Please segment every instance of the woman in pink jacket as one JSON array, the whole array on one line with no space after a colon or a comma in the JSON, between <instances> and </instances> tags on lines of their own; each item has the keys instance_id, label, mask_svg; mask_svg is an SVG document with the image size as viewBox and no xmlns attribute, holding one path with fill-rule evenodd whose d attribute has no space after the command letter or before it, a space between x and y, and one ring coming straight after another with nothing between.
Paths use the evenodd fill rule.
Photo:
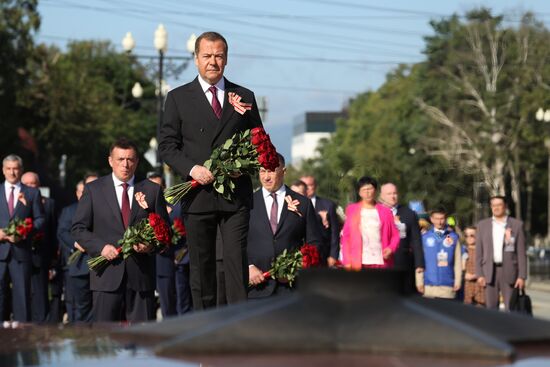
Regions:
<instances>
[{"instance_id":1,"label":"woman in pink jacket","mask_svg":"<svg viewBox=\"0 0 550 367\"><path fill-rule=\"evenodd\" d=\"M356 187L359 199L357 203L350 204L346 209L346 217L341 236L341 248L342 262L345 268L358 270L362 268L389 268L393 266L393 256L400 242L399 232L394 223L393 215L390 209L376 202L377 190L377 182L373 178L363 177L358 180Z\"/></svg>"}]
</instances>

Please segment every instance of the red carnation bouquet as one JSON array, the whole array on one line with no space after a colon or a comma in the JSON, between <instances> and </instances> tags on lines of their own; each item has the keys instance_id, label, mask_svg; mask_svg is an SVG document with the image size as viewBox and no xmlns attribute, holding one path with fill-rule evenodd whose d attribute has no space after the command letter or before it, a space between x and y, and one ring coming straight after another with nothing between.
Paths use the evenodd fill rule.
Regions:
<instances>
[{"instance_id":1,"label":"red carnation bouquet","mask_svg":"<svg viewBox=\"0 0 550 367\"><path fill-rule=\"evenodd\" d=\"M203 165L211 171L214 177L213 185L214 189L226 199L231 200L235 188L235 184L232 177L244 174L255 174L261 166L262 167L271 171L275 170L279 164L276 150L272 143L268 135L263 128L259 127L247 130L235 134L222 145L214 149L209 159ZM180 201L194 188L201 186L196 180L192 180L170 187L165 190L165 198L167 202L174 204Z\"/></svg>"},{"instance_id":2,"label":"red carnation bouquet","mask_svg":"<svg viewBox=\"0 0 550 367\"><path fill-rule=\"evenodd\" d=\"M318 266L320 262L320 256L317 247L309 244L304 244L301 248L291 252L288 252L286 248L280 255L275 258L269 271L264 272L263 275L265 278L284 279L288 281L291 287L295 279L299 270Z\"/></svg>"},{"instance_id":3,"label":"red carnation bouquet","mask_svg":"<svg viewBox=\"0 0 550 367\"><path fill-rule=\"evenodd\" d=\"M143 219L135 225L127 228L122 239L117 242L117 250L119 254L122 253L124 260L135 252L132 246L141 243L154 247L155 250L160 250L171 244L171 239L170 228L167 223L163 220L161 216L155 213L150 213L147 218ZM109 264L109 260L101 255L90 259L87 262L90 269L96 271L101 271Z\"/></svg>"},{"instance_id":4,"label":"red carnation bouquet","mask_svg":"<svg viewBox=\"0 0 550 367\"><path fill-rule=\"evenodd\" d=\"M19 242L27 238L30 233L32 232L33 228L33 222L32 218L20 219L16 217L9 221L8 226L3 230L7 236L14 236L15 243Z\"/></svg>"}]
</instances>

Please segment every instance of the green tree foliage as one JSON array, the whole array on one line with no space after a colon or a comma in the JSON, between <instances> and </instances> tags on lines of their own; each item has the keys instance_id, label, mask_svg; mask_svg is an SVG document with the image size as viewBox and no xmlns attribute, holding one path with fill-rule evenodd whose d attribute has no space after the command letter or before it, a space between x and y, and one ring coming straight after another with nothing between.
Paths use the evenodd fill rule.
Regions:
<instances>
[{"instance_id":1,"label":"green tree foliage","mask_svg":"<svg viewBox=\"0 0 550 367\"><path fill-rule=\"evenodd\" d=\"M431 155L422 148L425 140L429 138L432 124L415 106L414 101L418 93L419 79L419 67L401 66L387 76L386 83L376 91L367 92L358 96L350 105L348 111L348 118L338 122L337 130L332 139L325 141L320 148L320 158L306 162L299 171L314 173L319 183L319 193L335 200L342 206L357 199L354 184L359 177L366 175L374 177L381 183L391 181L398 186L402 194L402 201L421 200L425 202L428 208L443 204L450 213L459 212L464 223L470 218L472 207L472 179L440 158Z\"/></svg>"},{"instance_id":2,"label":"green tree foliage","mask_svg":"<svg viewBox=\"0 0 550 367\"><path fill-rule=\"evenodd\" d=\"M147 148L150 138L155 135L156 119L153 85L145 76L145 70L130 56L116 52L108 42L83 41L70 43L65 53L54 47L40 46L36 48L32 62L33 73L25 90L21 92L18 101L24 111L20 116L20 126L24 127L36 140L39 147L40 160L54 172L62 154L68 155L67 166L68 181L72 183L81 178L86 171L108 172L107 156L110 144L118 137L124 136L135 141L143 153ZM144 102L135 101L131 95L131 88L137 80L145 87ZM143 173L152 167L142 158L138 169Z\"/></svg>"},{"instance_id":3,"label":"green tree foliage","mask_svg":"<svg viewBox=\"0 0 550 367\"><path fill-rule=\"evenodd\" d=\"M34 44L33 37L40 24L40 19L37 9L37 0L1 0L0 5L0 128L3 132L0 136L0 145L3 151L15 151L18 147L17 128L19 110L16 103L17 93L27 84L29 73L27 63L32 53Z\"/></svg>"},{"instance_id":4,"label":"green tree foliage","mask_svg":"<svg viewBox=\"0 0 550 367\"><path fill-rule=\"evenodd\" d=\"M542 214L531 217L531 213L545 211L546 174L547 153L543 141L550 131L550 127L536 121L534 115L539 106L550 106L550 69L548 61L550 53L550 35L547 29L530 14L525 14L519 23L507 24L501 16L495 16L487 9L469 11L464 19L457 15L431 22L435 34L426 38L426 61L412 66L400 66L388 75L385 83L377 90L363 93L350 103L347 119L339 121L333 137L321 145L319 158L305 163L294 176L304 172L313 173L318 179L320 193L344 204L355 199L353 183L360 175L370 175L382 181L394 181L400 189L403 201L423 200L428 208L441 205L459 217L461 224L470 223L483 215L474 201L474 187L479 187L478 182L484 183L487 191L478 201L490 194L502 193L512 198L515 216L526 219L528 230L533 219L535 232L545 218Z\"/></svg>"}]
</instances>

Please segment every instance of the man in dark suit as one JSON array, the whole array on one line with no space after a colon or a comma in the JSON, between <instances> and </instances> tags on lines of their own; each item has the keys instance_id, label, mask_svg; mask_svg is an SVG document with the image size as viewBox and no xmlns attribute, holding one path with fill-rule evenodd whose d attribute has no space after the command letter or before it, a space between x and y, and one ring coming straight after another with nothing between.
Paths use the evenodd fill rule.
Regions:
<instances>
[{"instance_id":1,"label":"man in dark suit","mask_svg":"<svg viewBox=\"0 0 550 367\"><path fill-rule=\"evenodd\" d=\"M416 213L408 207L399 204L399 196L397 188L395 184L389 182L382 185L380 191L380 202L391 209L393 213L395 222L400 234L400 243L398 248L394 255L394 268L408 271L407 278L407 288L414 292L415 288L418 292L423 293L423 286L416 287L415 282L415 273L423 273L425 267L421 236Z\"/></svg>"},{"instance_id":2,"label":"man in dark suit","mask_svg":"<svg viewBox=\"0 0 550 367\"><path fill-rule=\"evenodd\" d=\"M194 179L201 185L193 190L183 205L184 219L186 225L190 259L190 278L194 309L198 310L216 306L216 232L219 225L223 242L223 260L228 304L246 300L246 285L248 281L246 258L246 244L249 214L252 196L252 183L248 175L233 178L235 186L233 200L227 201L212 188L213 174L202 165L209 159L213 149L221 145L236 133L262 125L254 95L251 91L228 81L223 75L227 59L227 42L219 33L207 32L197 38L195 46L195 61L199 75L194 81L170 91L166 98L163 123L159 138L159 151L163 160L176 172L187 180ZM242 113L236 110L227 97L230 92L242 97L242 103L246 103L246 110Z\"/></svg>"},{"instance_id":3,"label":"man in dark suit","mask_svg":"<svg viewBox=\"0 0 550 367\"><path fill-rule=\"evenodd\" d=\"M522 222L507 215L507 210L505 198L501 196L495 196L490 199L490 205L493 216L482 220L477 224L476 253L476 274L479 284L485 288L486 308L498 309L499 303L499 294L502 294L506 310L508 310L513 288L524 288L527 275L527 262L525 236Z\"/></svg>"},{"instance_id":4,"label":"man in dark suit","mask_svg":"<svg viewBox=\"0 0 550 367\"><path fill-rule=\"evenodd\" d=\"M34 322L45 322L49 313L49 302L48 298L49 278L49 273L52 263L57 251L56 230L57 224L57 220L55 212L55 203L53 199L46 197L41 198L44 210L44 224L42 230L31 239L32 245L31 297L31 320ZM39 176L34 172L28 171L23 174L21 178L22 184L39 190L40 184Z\"/></svg>"},{"instance_id":5,"label":"man in dark suit","mask_svg":"<svg viewBox=\"0 0 550 367\"><path fill-rule=\"evenodd\" d=\"M308 198L296 193L283 184L286 170L283 156L279 154L279 167L273 171L268 171L261 167L259 175L262 188L254 193L254 205L251 212L248 239L249 282L252 286L249 290L248 297L252 299L287 293L290 289L289 284L276 280L264 278L263 273L270 269L272 261L286 249L291 250L298 249L305 243L320 247L322 242L321 231L312 203ZM292 205L289 206L288 199Z\"/></svg>"},{"instance_id":6,"label":"man in dark suit","mask_svg":"<svg viewBox=\"0 0 550 367\"><path fill-rule=\"evenodd\" d=\"M110 262L104 271L90 271L90 285L93 292L93 321L114 321L127 320L131 322L138 322L154 319L156 310L154 297L155 283L155 257L150 246L143 244L137 244L133 246L135 253L125 259L117 251L117 243L123 236L125 229L148 217L148 211L156 212L168 222L166 206L160 186L146 180L136 183L134 173L137 167L139 155L136 146L126 139L120 139L111 146L109 158L112 174L100 178L86 185L75 214L71 232L73 237L86 251L92 257L103 256ZM146 211L135 197L138 192L144 194L148 209Z\"/></svg>"},{"instance_id":7,"label":"man in dark suit","mask_svg":"<svg viewBox=\"0 0 550 367\"><path fill-rule=\"evenodd\" d=\"M75 241L71 233L72 223L78 206L78 202L82 196L84 189L85 181L77 182L75 194L78 201L62 209L59 221L57 236L61 249L62 256L66 265L64 270L65 274L65 303L69 322L92 322L92 292L90 289L90 279L87 261L90 257L83 247ZM76 251L80 252L80 255L76 261L71 264L67 264L67 259ZM97 180L97 176L92 176L86 179L87 183Z\"/></svg>"},{"instance_id":8,"label":"man in dark suit","mask_svg":"<svg viewBox=\"0 0 550 367\"><path fill-rule=\"evenodd\" d=\"M323 247L321 249L321 259L331 267L335 265L339 255L340 248L339 244L340 240L340 226L336 212L336 205L333 201L317 196L316 192L317 184L315 177L310 175L302 177L300 180L306 184L307 188L307 197L311 200L317 214L322 230Z\"/></svg>"},{"instance_id":9,"label":"man in dark suit","mask_svg":"<svg viewBox=\"0 0 550 367\"><path fill-rule=\"evenodd\" d=\"M22 159L15 155L9 155L3 159L3 173L6 181L0 186L0 229L0 267L0 313L3 317L6 313L4 309L7 305L5 301L9 291L9 283L7 279L11 279L12 287L12 308L14 321L27 322L31 320L31 276L32 260L31 239L33 234L42 229L44 222L44 213L40 193L37 189L28 187L20 182L23 169ZM7 227L10 221L16 218L21 219L32 218L34 229L30 236L23 240L16 242L14 237L6 234L3 229Z\"/></svg>"}]
</instances>

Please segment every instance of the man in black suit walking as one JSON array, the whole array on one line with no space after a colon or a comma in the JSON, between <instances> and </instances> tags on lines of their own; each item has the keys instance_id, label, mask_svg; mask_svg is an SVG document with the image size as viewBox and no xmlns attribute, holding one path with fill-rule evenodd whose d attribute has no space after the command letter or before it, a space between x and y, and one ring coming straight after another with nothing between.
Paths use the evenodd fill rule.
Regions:
<instances>
[{"instance_id":1,"label":"man in black suit walking","mask_svg":"<svg viewBox=\"0 0 550 367\"><path fill-rule=\"evenodd\" d=\"M340 226L336 212L336 205L333 201L317 196L316 192L317 184L315 177L310 175L302 177L300 180L306 184L307 188L307 197L311 200L320 223L323 244L321 252L321 259L330 267L334 266L339 256L340 246L339 248L340 236Z\"/></svg>"},{"instance_id":2,"label":"man in black suit walking","mask_svg":"<svg viewBox=\"0 0 550 367\"><path fill-rule=\"evenodd\" d=\"M424 272L424 256L420 231L418 220L416 213L406 206L400 205L398 201L398 191L395 184L389 182L382 185L380 191L380 199L383 204L391 209L394 215L394 220L400 234L400 243L398 248L394 255L394 268L408 271L407 278L407 288L414 291L415 287L418 292L423 293L423 286L416 287L415 282L415 274Z\"/></svg>"},{"instance_id":3,"label":"man in black suit walking","mask_svg":"<svg viewBox=\"0 0 550 367\"><path fill-rule=\"evenodd\" d=\"M108 161L112 169L112 174L100 178L86 185L75 215L71 232L75 241L82 246L91 257L103 256L111 262L102 272L90 271L90 285L93 292L93 321L118 321L125 320L136 322L154 319L156 310L154 297L155 283L155 257L150 246L143 244L137 244L133 246L135 253L125 259L117 251L117 241L122 238L125 230L148 216L148 210L157 213L168 223L165 201L160 186L147 180L136 183L134 173L137 167L139 155L136 146L126 139L120 139L112 145ZM146 211L135 197L138 192L144 194L148 209Z\"/></svg>"},{"instance_id":4,"label":"man in black suit walking","mask_svg":"<svg viewBox=\"0 0 550 367\"><path fill-rule=\"evenodd\" d=\"M0 187L0 318L5 316L6 299L9 291L9 283L7 279L11 279L13 321L28 322L31 318L31 276L32 260L31 239L33 234L42 229L44 222L44 212L39 189L29 187L21 183L20 179L23 171L23 161L18 155L9 155L3 159L2 167L5 181ZM18 241L12 236L8 236L4 231L10 221L15 218L21 219L32 218L34 228L33 233L25 239Z\"/></svg>"},{"instance_id":5,"label":"man in black suit walking","mask_svg":"<svg viewBox=\"0 0 550 367\"><path fill-rule=\"evenodd\" d=\"M186 225L190 260L190 281L195 311L216 306L216 232L219 225L223 242L223 260L228 304L246 300L246 286L248 279L246 256L246 243L250 207L252 199L252 185L250 177L246 175L234 178L235 192L231 201L226 200L212 188L213 174L202 165L209 159L213 149L221 145L236 133L262 125L254 95L251 91L228 81L223 75L227 60L228 48L226 40L219 33L207 32L197 38L195 46L195 61L199 74L195 80L168 93L165 104L164 119L159 138L159 151L163 160L180 175L187 180L194 179L201 185L193 191L183 205L184 219ZM242 113L234 109L227 96L230 92L237 94L250 109Z\"/></svg>"},{"instance_id":6,"label":"man in black suit walking","mask_svg":"<svg viewBox=\"0 0 550 367\"><path fill-rule=\"evenodd\" d=\"M262 188L254 193L254 204L250 218L250 226L248 237L249 283L254 286L249 289L248 298L260 298L288 292L290 288L288 284L283 282L264 278L263 273L269 269L273 260L286 249L294 250L306 243L320 247L322 242L320 231L321 231L312 203L309 199L291 190L283 183L286 170L283 156L279 154L279 167L272 172L261 168L259 175Z\"/></svg>"}]
</instances>

